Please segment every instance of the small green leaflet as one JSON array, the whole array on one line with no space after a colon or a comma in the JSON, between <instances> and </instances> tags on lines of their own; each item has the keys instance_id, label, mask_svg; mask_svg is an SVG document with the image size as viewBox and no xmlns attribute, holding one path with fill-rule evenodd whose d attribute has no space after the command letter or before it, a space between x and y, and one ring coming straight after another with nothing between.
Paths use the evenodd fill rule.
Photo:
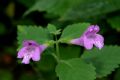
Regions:
<instances>
[{"instance_id":1,"label":"small green leaflet","mask_svg":"<svg viewBox=\"0 0 120 80\"><path fill-rule=\"evenodd\" d=\"M56 35L60 34L61 32L60 33L61 29L57 30L55 25L49 24L48 24L47 28L50 33Z\"/></svg>"}]
</instances>

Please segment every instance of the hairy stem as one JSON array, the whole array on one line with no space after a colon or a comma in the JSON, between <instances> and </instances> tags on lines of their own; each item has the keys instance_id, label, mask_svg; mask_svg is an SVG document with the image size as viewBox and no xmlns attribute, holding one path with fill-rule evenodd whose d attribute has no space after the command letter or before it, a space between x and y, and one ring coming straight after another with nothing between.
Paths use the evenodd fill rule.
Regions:
<instances>
[{"instance_id":1,"label":"hairy stem","mask_svg":"<svg viewBox=\"0 0 120 80\"><path fill-rule=\"evenodd\" d=\"M59 59L60 57L59 46L58 40L57 39L57 35L55 35L56 45L56 54Z\"/></svg>"},{"instance_id":2,"label":"hairy stem","mask_svg":"<svg viewBox=\"0 0 120 80\"><path fill-rule=\"evenodd\" d=\"M59 62L59 60L57 56L56 57L55 53L50 54L53 56L57 63Z\"/></svg>"}]
</instances>

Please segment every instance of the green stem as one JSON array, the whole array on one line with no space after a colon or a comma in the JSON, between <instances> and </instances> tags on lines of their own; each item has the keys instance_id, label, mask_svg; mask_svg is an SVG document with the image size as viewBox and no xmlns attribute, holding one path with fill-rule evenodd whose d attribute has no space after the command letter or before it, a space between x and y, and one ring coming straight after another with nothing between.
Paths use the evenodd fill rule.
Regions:
<instances>
[{"instance_id":1,"label":"green stem","mask_svg":"<svg viewBox=\"0 0 120 80\"><path fill-rule=\"evenodd\" d=\"M50 54L53 56L57 63L59 62L59 60L57 56L56 57L55 53Z\"/></svg>"},{"instance_id":2,"label":"green stem","mask_svg":"<svg viewBox=\"0 0 120 80\"><path fill-rule=\"evenodd\" d=\"M56 54L59 59L60 59L59 47L59 44L57 39L57 35L55 35L56 45Z\"/></svg>"}]
</instances>

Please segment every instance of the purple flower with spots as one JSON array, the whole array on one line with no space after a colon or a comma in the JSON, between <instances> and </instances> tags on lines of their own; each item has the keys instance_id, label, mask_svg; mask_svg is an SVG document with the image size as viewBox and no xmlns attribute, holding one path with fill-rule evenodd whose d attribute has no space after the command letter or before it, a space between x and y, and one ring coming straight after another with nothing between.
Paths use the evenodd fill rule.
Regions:
<instances>
[{"instance_id":1,"label":"purple flower with spots","mask_svg":"<svg viewBox=\"0 0 120 80\"><path fill-rule=\"evenodd\" d=\"M18 53L17 58L23 58L22 63L27 64L29 64L31 58L33 61L39 61L41 57L41 53L48 47L45 45L40 45L34 41L30 40L26 40L24 41L23 42L23 48L20 49Z\"/></svg>"},{"instance_id":2,"label":"purple flower with spots","mask_svg":"<svg viewBox=\"0 0 120 80\"><path fill-rule=\"evenodd\" d=\"M70 43L77 45L79 45L85 47L87 49L92 49L92 48L94 44L97 48L101 49L104 45L104 39L102 35L96 33L99 32L100 29L98 25L92 25L88 27L88 28L83 34L80 38L77 38L70 41Z\"/></svg>"}]
</instances>

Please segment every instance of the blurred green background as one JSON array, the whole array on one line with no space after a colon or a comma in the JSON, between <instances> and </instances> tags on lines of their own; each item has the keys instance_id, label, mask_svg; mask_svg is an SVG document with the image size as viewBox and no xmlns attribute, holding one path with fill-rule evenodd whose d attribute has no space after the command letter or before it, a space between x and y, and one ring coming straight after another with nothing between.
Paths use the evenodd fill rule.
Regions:
<instances>
[{"instance_id":1,"label":"blurred green background","mask_svg":"<svg viewBox=\"0 0 120 80\"><path fill-rule=\"evenodd\" d=\"M89 22L92 24L98 24L101 28L100 34L104 35L105 41L105 45L120 45L120 0L71 0L22 0L0 0L0 80L57 80L56 75L54 71L54 68L56 63L51 56L43 56L43 62L41 61L40 65L40 69L38 71L30 65L28 65L20 64L17 58L16 59L17 52L17 50L16 52L18 46L16 36L17 38L17 25L40 25L44 27L49 23L51 23L59 27L56 28L61 28L63 29L66 25L79 22ZM120 80L120 70L118 67L113 73L106 77L101 79L95 79L98 80ZM50 59L48 60L44 59L44 57L48 57ZM64 53L65 50L61 48ZM67 45L63 45L64 48ZM46 61L46 63L42 63L45 61ZM68 48L68 50L70 49L72 48ZM34 66L36 66L35 63Z\"/></svg>"}]
</instances>

